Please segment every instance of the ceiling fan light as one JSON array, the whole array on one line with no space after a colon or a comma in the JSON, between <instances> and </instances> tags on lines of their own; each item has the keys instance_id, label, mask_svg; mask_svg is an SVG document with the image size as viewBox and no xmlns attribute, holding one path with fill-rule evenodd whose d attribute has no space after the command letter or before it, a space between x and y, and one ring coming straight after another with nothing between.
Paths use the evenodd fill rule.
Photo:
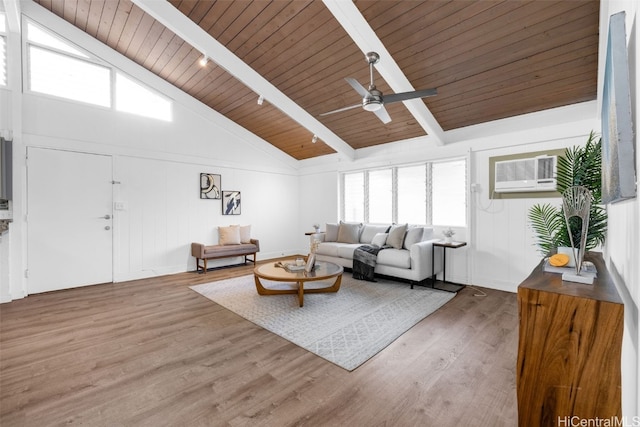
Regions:
<instances>
[{"instance_id":1,"label":"ceiling fan light","mask_svg":"<svg viewBox=\"0 0 640 427\"><path fill-rule=\"evenodd\" d=\"M382 102L379 101L374 99L366 99L364 100L363 101L363 106L364 110L368 111L373 112L380 110L382 107Z\"/></svg>"}]
</instances>

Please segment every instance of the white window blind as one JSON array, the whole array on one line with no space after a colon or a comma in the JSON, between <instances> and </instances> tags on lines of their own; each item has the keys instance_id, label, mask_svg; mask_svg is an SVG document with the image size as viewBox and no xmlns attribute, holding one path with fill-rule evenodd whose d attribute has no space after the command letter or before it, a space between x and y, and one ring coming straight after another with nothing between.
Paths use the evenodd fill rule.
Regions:
<instances>
[{"instance_id":1,"label":"white window blind","mask_svg":"<svg viewBox=\"0 0 640 427\"><path fill-rule=\"evenodd\" d=\"M392 188L392 169L378 170L369 172L368 193L368 222L377 223L388 223L393 221Z\"/></svg>"},{"instance_id":2,"label":"white window blind","mask_svg":"<svg viewBox=\"0 0 640 427\"><path fill-rule=\"evenodd\" d=\"M359 173L345 174L344 177L344 186L343 197L344 215L343 219L346 221L364 221L364 172Z\"/></svg>"},{"instance_id":3,"label":"white window blind","mask_svg":"<svg viewBox=\"0 0 640 427\"><path fill-rule=\"evenodd\" d=\"M427 224L427 184L426 165L417 165L419 166L401 167L397 169L397 190L398 216L397 223L422 224Z\"/></svg>"}]
</instances>

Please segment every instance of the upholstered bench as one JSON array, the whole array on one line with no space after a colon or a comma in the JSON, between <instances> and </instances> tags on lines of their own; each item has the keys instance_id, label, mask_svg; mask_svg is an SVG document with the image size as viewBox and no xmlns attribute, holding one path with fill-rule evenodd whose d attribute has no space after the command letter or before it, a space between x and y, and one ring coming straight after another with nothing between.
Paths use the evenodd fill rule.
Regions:
<instances>
[{"instance_id":1,"label":"upholstered bench","mask_svg":"<svg viewBox=\"0 0 640 427\"><path fill-rule=\"evenodd\" d=\"M196 263L197 271L203 270L205 274L207 270L207 260L223 258L244 256L244 262L250 261L255 264L256 260L256 253L259 252L259 241L256 239L250 239L250 243L231 244L219 245L205 245L201 243L191 243L191 253L196 259ZM247 257L253 254L253 260Z\"/></svg>"}]
</instances>

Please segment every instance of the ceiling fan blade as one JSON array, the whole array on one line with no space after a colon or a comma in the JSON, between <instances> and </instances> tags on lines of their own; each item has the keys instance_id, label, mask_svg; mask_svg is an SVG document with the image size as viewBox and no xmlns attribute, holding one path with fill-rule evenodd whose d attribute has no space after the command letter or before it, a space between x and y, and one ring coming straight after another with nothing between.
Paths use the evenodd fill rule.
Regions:
<instances>
[{"instance_id":1,"label":"ceiling fan blade","mask_svg":"<svg viewBox=\"0 0 640 427\"><path fill-rule=\"evenodd\" d=\"M385 106L381 106L381 108L375 111L374 112L375 115L385 124L389 123L392 120L388 113L384 107Z\"/></svg>"},{"instance_id":2,"label":"ceiling fan blade","mask_svg":"<svg viewBox=\"0 0 640 427\"><path fill-rule=\"evenodd\" d=\"M418 98L428 97L437 95L437 89L433 88L429 89L393 94L384 96L384 102L387 104L402 101Z\"/></svg>"},{"instance_id":3,"label":"ceiling fan blade","mask_svg":"<svg viewBox=\"0 0 640 427\"><path fill-rule=\"evenodd\" d=\"M358 81L352 78L345 78L346 81L357 91L360 96L365 97L370 96L370 95L369 91L364 88Z\"/></svg>"},{"instance_id":4,"label":"ceiling fan blade","mask_svg":"<svg viewBox=\"0 0 640 427\"><path fill-rule=\"evenodd\" d=\"M345 107L327 112L321 114L318 116L324 116L352 109L360 107L362 107L362 103L354 105Z\"/></svg>"}]
</instances>

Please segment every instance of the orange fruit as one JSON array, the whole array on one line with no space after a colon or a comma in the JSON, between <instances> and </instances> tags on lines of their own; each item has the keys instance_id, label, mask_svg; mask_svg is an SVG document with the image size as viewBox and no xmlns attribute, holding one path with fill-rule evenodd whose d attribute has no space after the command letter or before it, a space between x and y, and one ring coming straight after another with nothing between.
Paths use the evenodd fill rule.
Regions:
<instances>
[{"instance_id":1,"label":"orange fruit","mask_svg":"<svg viewBox=\"0 0 640 427\"><path fill-rule=\"evenodd\" d=\"M550 265L558 267L566 266L569 262L569 256L566 254L556 254L552 256L551 256L549 260Z\"/></svg>"}]
</instances>

